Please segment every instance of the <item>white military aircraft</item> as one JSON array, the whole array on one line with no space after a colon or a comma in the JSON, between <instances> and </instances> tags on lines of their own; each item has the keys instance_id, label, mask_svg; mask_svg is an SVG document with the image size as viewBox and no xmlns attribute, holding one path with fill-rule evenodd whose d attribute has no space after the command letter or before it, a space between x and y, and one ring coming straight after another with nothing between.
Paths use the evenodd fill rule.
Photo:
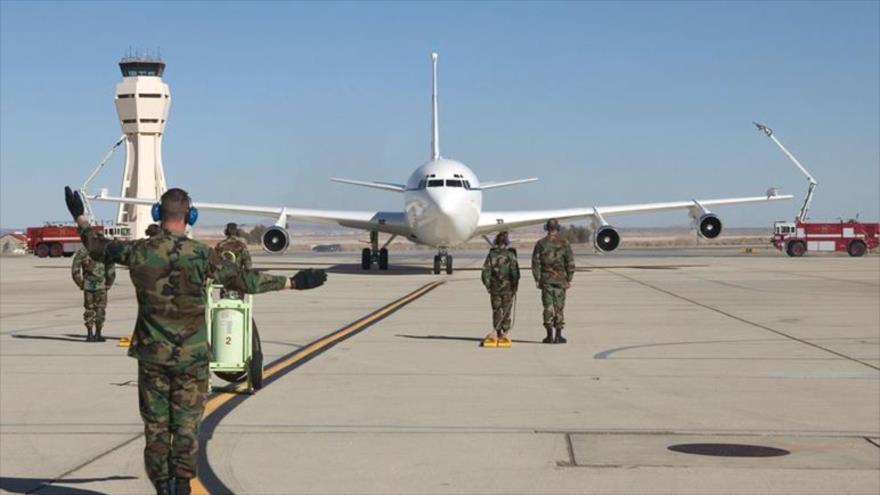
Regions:
<instances>
[{"instance_id":1,"label":"white military aircraft","mask_svg":"<svg viewBox=\"0 0 880 495\"><path fill-rule=\"evenodd\" d=\"M519 227L544 223L549 219L590 219L593 225L595 247L602 252L612 252L620 243L619 233L606 220L607 216L675 210L687 211L693 220L699 234L705 238L715 238L721 233L722 223L707 207L791 199L792 195L778 195L773 188L762 196L611 206L593 206L567 209L495 212L482 210L482 191L536 181L532 178L497 182L480 182L475 173L461 162L441 157L439 143L437 92L437 53L432 53L433 82L432 89L432 130L431 159L412 173L406 184L333 178L333 181L389 191L403 195L403 211L342 211L307 209L279 206L255 206L197 202L193 205L201 210L253 215L274 218L276 224L266 230L262 238L262 245L269 253L283 253L289 245L288 220L332 224L369 231L371 246L362 250L362 268L368 271L375 262L380 270L388 269L388 244L399 235L413 242L430 246L438 250L434 260L434 273L453 272L453 259L448 250L475 237ZM120 203L152 205L157 199L109 197L105 191L91 199ZM391 235L380 249L379 232Z\"/></svg>"}]
</instances>

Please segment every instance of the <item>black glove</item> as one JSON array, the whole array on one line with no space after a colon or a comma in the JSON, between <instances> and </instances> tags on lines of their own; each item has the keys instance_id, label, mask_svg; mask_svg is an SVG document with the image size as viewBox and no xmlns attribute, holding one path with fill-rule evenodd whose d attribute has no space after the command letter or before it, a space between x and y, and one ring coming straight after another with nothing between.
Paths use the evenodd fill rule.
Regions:
<instances>
[{"instance_id":1,"label":"black glove","mask_svg":"<svg viewBox=\"0 0 880 495\"><path fill-rule=\"evenodd\" d=\"M323 270L311 269L307 269L298 272L295 276L291 277L291 288L298 290L303 290L315 288L323 285L327 278L327 273Z\"/></svg>"},{"instance_id":2,"label":"black glove","mask_svg":"<svg viewBox=\"0 0 880 495\"><path fill-rule=\"evenodd\" d=\"M78 192L72 191L69 186L65 186L65 199L67 208L75 221L76 221L78 217L84 214L84 205Z\"/></svg>"}]
</instances>

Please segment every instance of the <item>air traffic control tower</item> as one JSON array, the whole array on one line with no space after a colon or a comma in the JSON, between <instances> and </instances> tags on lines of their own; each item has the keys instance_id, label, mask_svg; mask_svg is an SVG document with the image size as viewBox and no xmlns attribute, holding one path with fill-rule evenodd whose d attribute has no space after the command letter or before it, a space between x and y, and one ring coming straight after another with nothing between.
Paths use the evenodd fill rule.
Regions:
<instances>
[{"instance_id":1,"label":"air traffic control tower","mask_svg":"<svg viewBox=\"0 0 880 495\"><path fill-rule=\"evenodd\" d=\"M162 79L165 63L157 57L124 57L119 64L124 79L116 85L115 102L123 133L126 137L126 154L121 197L158 198L167 190L162 162L162 139L170 103L170 89ZM143 238L145 229L152 223L151 206L120 204L117 215L117 222L130 224L132 238Z\"/></svg>"}]
</instances>

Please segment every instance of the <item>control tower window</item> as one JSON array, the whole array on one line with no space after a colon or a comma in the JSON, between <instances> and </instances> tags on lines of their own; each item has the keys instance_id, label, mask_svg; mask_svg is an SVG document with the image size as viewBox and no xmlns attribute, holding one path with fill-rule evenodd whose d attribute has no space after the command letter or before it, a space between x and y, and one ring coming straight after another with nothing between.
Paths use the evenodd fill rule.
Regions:
<instances>
[{"instance_id":1,"label":"control tower window","mask_svg":"<svg viewBox=\"0 0 880 495\"><path fill-rule=\"evenodd\" d=\"M427 187L441 187L445 184L443 180L436 179L428 180Z\"/></svg>"},{"instance_id":2,"label":"control tower window","mask_svg":"<svg viewBox=\"0 0 880 495\"><path fill-rule=\"evenodd\" d=\"M455 180L446 180L446 186L449 187L456 187L460 188L463 187L462 181L457 179Z\"/></svg>"},{"instance_id":3,"label":"control tower window","mask_svg":"<svg viewBox=\"0 0 880 495\"><path fill-rule=\"evenodd\" d=\"M158 77L162 77L164 71L165 65L161 60L150 58L143 58L134 57L123 59L119 65L122 73L124 77L148 76Z\"/></svg>"}]
</instances>

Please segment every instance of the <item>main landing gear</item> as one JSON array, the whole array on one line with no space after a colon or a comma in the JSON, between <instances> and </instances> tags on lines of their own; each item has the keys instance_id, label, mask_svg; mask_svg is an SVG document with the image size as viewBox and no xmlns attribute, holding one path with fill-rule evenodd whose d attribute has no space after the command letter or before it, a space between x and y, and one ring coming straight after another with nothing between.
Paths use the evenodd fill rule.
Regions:
<instances>
[{"instance_id":1,"label":"main landing gear","mask_svg":"<svg viewBox=\"0 0 880 495\"><path fill-rule=\"evenodd\" d=\"M445 249L438 251L438 254L434 256L433 271L434 274L440 274L443 267L444 267L447 274L453 274L453 257L447 253Z\"/></svg>"},{"instance_id":2,"label":"main landing gear","mask_svg":"<svg viewBox=\"0 0 880 495\"><path fill-rule=\"evenodd\" d=\"M370 232L370 240L371 248L364 248L362 251L361 265L363 270L370 270L373 263L377 264L379 270L388 270L389 264L389 255L387 247L397 235L392 235L380 249L378 243L378 232Z\"/></svg>"}]
</instances>

